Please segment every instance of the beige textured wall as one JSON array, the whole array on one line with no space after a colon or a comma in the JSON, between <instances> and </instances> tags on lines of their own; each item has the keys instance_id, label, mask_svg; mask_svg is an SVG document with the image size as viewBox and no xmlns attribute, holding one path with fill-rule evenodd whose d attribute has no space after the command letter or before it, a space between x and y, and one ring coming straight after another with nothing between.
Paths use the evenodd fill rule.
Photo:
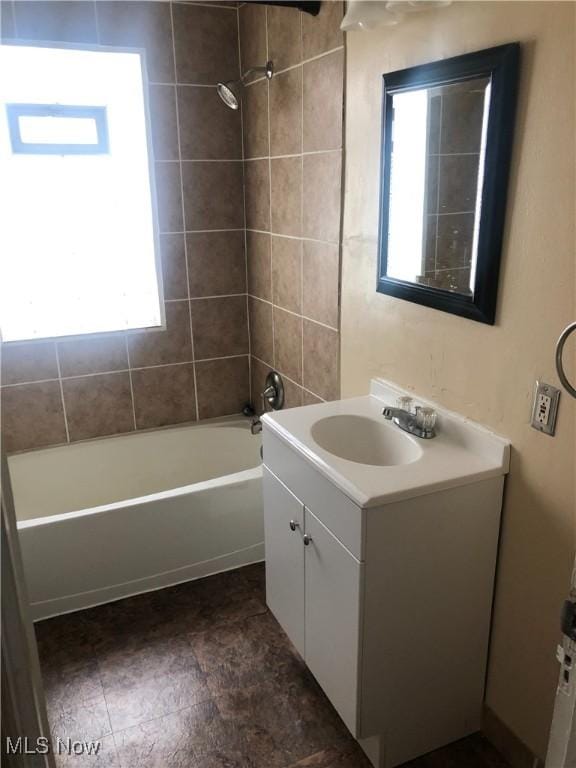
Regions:
<instances>
[{"instance_id":1,"label":"beige textured wall","mask_svg":"<svg viewBox=\"0 0 576 768\"><path fill-rule=\"evenodd\" d=\"M574 47L575 5L570 2L458 2L447 9L420 14L397 27L347 35L346 163L342 297L342 351L341 376L343 397L365 393L371 376L383 376L487 425L513 441L512 468L507 484L487 696L488 705L536 754L544 755L555 689L559 609L569 583L574 547L575 498L574 494L576 401L562 397L557 434L552 439L529 428L532 389L537 376L555 385L554 343L563 326L575 319ZM382 73L511 41L524 42L521 86L496 325L491 327L379 294L375 290L378 217L381 81Z\"/></svg>"}]
</instances>

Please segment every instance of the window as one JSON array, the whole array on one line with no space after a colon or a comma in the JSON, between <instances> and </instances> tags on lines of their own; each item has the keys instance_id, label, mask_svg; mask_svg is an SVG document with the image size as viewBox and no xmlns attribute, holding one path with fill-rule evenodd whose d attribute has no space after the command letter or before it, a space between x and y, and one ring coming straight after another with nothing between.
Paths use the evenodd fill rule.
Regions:
<instances>
[{"instance_id":1,"label":"window","mask_svg":"<svg viewBox=\"0 0 576 768\"><path fill-rule=\"evenodd\" d=\"M162 303L157 238L142 57L138 51L93 50L12 45L0 46L0 206L3 215L0 230L0 326L4 342L96 333L162 325Z\"/></svg>"},{"instance_id":2,"label":"window","mask_svg":"<svg viewBox=\"0 0 576 768\"><path fill-rule=\"evenodd\" d=\"M6 113L9 127L12 153L31 154L55 154L59 155L82 154L107 154L109 150L106 107L98 106L77 106L53 104L6 104Z\"/></svg>"}]
</instances>

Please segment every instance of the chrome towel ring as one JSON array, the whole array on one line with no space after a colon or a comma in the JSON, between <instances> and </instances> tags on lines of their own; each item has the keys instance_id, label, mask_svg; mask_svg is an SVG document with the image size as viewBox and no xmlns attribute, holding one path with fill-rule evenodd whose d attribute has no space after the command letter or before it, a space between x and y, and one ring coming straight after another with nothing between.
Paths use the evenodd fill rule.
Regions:
<instances>
[{"instance_id":1,"label":"chrome towel ring","mask_svg":"<svg viewBox=\"0 0 576 768\"><path fill-rule=\"evenodd\" d=\"M559 338L556 347L556 367L558 375L562 384L566 390L572 397L576 398L576 389L569 381L564 370L563 363L563 352L566 341L572 332L576 331L576 322L573 322L564 329Z\"/></svg>"}]
</instances>

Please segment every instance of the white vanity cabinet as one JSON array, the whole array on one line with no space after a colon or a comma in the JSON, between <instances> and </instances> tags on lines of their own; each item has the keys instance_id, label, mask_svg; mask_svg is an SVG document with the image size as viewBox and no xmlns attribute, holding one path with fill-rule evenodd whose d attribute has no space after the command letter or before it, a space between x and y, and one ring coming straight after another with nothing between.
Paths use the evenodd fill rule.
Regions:
<instances>
[{"instance_id":1,"label":"white vanity cabinet","mask_svg":"<svg viewBox=\"0 0 576 768\"><path fill-rule=\"evenodd\" d=\"M266 554L267 560L266 583L268 605L353 734L358 734L358 677L361 579L362 565L277 477L264 466L263 473Z\"/></svg>"},{"instance_id":2,"label":"white vanity cabinet","mask_svg":"<svg viewBox=\"0 0 576 768\"><path fill-rule=\"evenodd\" d=\"M266 581L268 605L351 732L355 736L376 768L391 768L480 729L504 474L479 478L373 506L357 505L305 452L292 445L283 430L276 427L274 415L263 420ZM290 411L280 418L288 422Z\"/></svg>"}]
</instances>

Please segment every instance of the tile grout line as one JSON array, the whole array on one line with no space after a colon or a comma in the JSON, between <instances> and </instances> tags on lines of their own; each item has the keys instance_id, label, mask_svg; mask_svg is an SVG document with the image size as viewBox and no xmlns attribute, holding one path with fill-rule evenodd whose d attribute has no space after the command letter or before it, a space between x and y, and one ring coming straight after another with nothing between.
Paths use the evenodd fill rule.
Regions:
<instances>
[{"instance_id":1,"label":"tile grout line","mask_svg":"<svg viewBox=\"0 0 576 768\"><path fill-rule=\"evenodd\" d=\"M275 71L275 76L283 74L303 65L313 62L344 49L344 45L342 45L321 53L307 59L302 58L298 64L292 65L276 72ZM261 82L266 78L261 77L256 79L255 79L246 84L246 88L256 83Z\"/></svg>"},{"instance_id":2,"label":"tile grout line","mask_svg":"<svg viewBox=\"0 0 576 768\"><path fill-rule=\"evenodd\" d=\"M303 237L304 231L304 64L302 64L301 79L301 182L301 234ZM303 273L304 267L304 241L301 236L300 241L300 307L302 319L301 322L301 373L302 391L304 382L304 323L303 319L304 313L304 277ZM303 57L303 14L300 12L300 42Z\"/></svg>"},{"instance_id":3,"label":"tile grout line","mask_svg":"<svg viewBox=\"0 0 576 768\"><path fill-rule=\"evenodd\" d=\"M192 312L192 304L190 300L190 289L189 270L188 247L187 236L184 234L184 249L186 281L186 286L188 301L188 310L192 361L192 366L194 389L194 401L196 413L196 420L200 421L200 414L198 398L197 373L195 359L195 351ZM179 165L182 223L184 231L186 231L186 215L184 197L180 123L178 91L177 85L175 88L175 108L177 141ZM177 63L175 39L175 31L173 7L173 2L170 0L169 8L170 10L170 19L172 42L172 49L175 81L178 81L177 68Z\"/></svg>"},{"instance_id":4,"label":"tile grout line","mask_svg":"<svg viewBox=\"0 0 576 768\"><path fill-rule=\"evenodd\" d=\"M342 148L337 148L335 149L330 149L302 151L298 153L281 154L277 155L271 155L271 159L280 159L297 158L303 156L326 154L332 154L341 152ZM260 157L254 157L246 158L246 161L249 162L268 159L264 156ZM172 161L163 161L166 162L174 162Z\"/></svg>"},{"instance_id":5,"label":"tile grout line","mask_svg":"<svg viewBox=\"0 0 576 768\"><path fill-rule=\"evenodd\" d=\"M273 304L274 303L253 294L248 294L253 298L266 304L269 304L283 312L293 315L307 321L323 327L334 332L339 333L339 329L317 320L279 305Z\"/></svg>"},{"instance_id":6,"label":"tile grout line","mask_svg":"<svg viewBox=\"0 0 576 768\"><path fill-rule=\"evenodd\" d=\"M144 371L162 368L187 365L192 365L195 363L202 363L246 357L249 353L239 353L241 354L219 356L171 362L145 366L139 366L113 369L102 371L94 371L89 373L79 374L75 374L70 376L22 381L14 383L1 385L0 390L34 385L89 378L110 375L128 373L136 371Z\"/></svg>"},{"instance_id":7,"label":"tile grout line","mask_svg":"<svg viewBox=\"0 0 576 768\"><path fill-rule=\"evenodd\" d=\"M271 81L266 79L267 97L268 159L269 181L269 230L270 240L269 244L270 252L269 256L270 260L270 280L271 302L272 310L271 314L272 334L272 347L273 369L276 365L276 338L274 308L274 284L273 267L272 244L272 184L271 145L270 94ZM266 47L266 60L269 61L269 45L268 22L268 7L265 5L265 25Z\"/></svg>"},{"instance_id":8,"label":"tile grout line","mask_svg":"<svg viewBox=\"0 0 576 768\"><path fill-rule=\"evenodd\" d=\"M252 344L251 335L251 328L249 316L249 297L248 292L249 288L247 232L246 203L246 190L244 134L244 123L245 117L244 102L241 98L240 105L240 119L241 141L242 165L244 226L243 233L244 243L245 279L246 301L246 319L248 342L248 392L249 402L253 403L252 386L252 376L251 353ZM239 76L241 79L242 71L242 55L240 29L240 9L237 5L236 10L237 36L238 48L238 62Z\"/></svg>"},{"instance_id":9,"label":"tile grout line","mask_svg":"<svg viewBox=\"0 0 576 768\"><path fill-rule=\"evenodd\" d=\"M241 293L227 294L217 294L206 296L190 296L189 298L177 299L171 299L165 300L165 303L175 303L188 301L192 302L197 301L214 300L228 298L235 298L239 297L244 296L246 292ZM137 333L139 331L134 329L133 333Z\"/></svg>"},{"instance_id":10,"label":"tile grout line","mask_svg":"<svg viewBox=\"0 0 576 768\"><path fill-rule=\"evenodd\" d=\"M175 230L170 230L158 232L161 236L166 235L175 235L198 234L212 233L229 232L242 232L244 228L228 228L224 229L206 229L184 230L179 231Z\"/></svg>"},{"instance_id":11,"label":"tile grout line","mask_svg":"<svg viewBox=\"0 0 576 768\"><path fill-rule=\"evenodd\" d=\"M64 396L63 383L61 374L60 355L59 357L58 343L54 341L54 348L56 359L58 378L61 399L63 411L63 415L65 427L67 443L71 443L70 438L67 414L65 400Z\"/></svg>"},{"instance_id":12,"label":"tile grout line","mask_svg":"<svg viewBox=\"0 0 576 768\"><path fill-rule=\"evenodd\" d=\"M132 412L133 418L134 429L137 430L138 429L137 425L135 409L135 402L133 385L132 372L130 358L130 354L128 340L128 335L124 334L126 356L128 368L129 380L131 395Z\"/></svg>"},{"instance_id":13,"label":"tile grout line","mask_svg":"<svg viewBox=\"0 0 576 768\"><path fill-rule=\"evenodd\" d=\"M279 233L274 232L270 232L263 230L248 228L249 230L257 233L266 234L276 237L299 240L324 244L338 247L341 244L337 241L321 240L320 239L305 237L301 237Z\"/></svg>"}]
</instances>

